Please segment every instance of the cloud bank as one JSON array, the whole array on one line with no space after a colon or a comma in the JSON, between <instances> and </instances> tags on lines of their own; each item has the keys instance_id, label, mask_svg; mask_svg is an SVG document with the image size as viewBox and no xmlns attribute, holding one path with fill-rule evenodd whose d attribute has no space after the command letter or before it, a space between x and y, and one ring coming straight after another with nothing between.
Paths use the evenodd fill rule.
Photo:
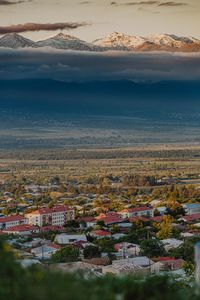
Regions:
<instances>
[{"instance_id":1,"label":"cloud bank","mask_svg":"<svg viewBox=\"0 0 200 300\"><path fill-rule=\"evenodd\" d=\"M180 6L184 6L188 5L187 3L183 2L177 2L173 1L163 2L151 0L146 0L148 1L141 1L137 2L135 1L127 2L123 3L114 1L111 2L110 5L115 6L155 6L155 5L159 7L171 7Z\"/></svg>"},{"instance_id":2,"label":"cloud bank","mask_svg":"<svg viewBox=\"0 0 200 300\"><path fill-rule=\"evenodd\" d=\"M22 3L31 2L31 0L26 1L24 0L14 1L4 0L0 0L0 6L14 5Z\"/></svg>"},{"instance_id":3,"label":"cloud bank","mask_svg":"<svg viewBox=\"0 0 200 300\"><path fill-rule=\"evenodd\" d=\"M38 78L48 78L65 81L75 81L108 80L125 80L142 81L147 80L151 81L164 80L200 80L200 53L191 54L171 53L122 53L116 52L100 53L96 53L64 51L51 49L30 49L22 50L0 49L0 80L5 79Z\"/></svg>"},{"instance_id":4,"label":"cloud bank","mask_svg":"<svg viewBox=\"0 0 200 300\"><path fill-rule=\"evenodd\" d=\"M69 30L78 28L84 26L90 25L89 23L85 22L67 22L63 23L42 23L44 24L38 23L28 23L15 25L5 26L0 26L0 34L15 33L20 33L34 31L51 31L67 29Z\"/></svg>"}]
</instances>

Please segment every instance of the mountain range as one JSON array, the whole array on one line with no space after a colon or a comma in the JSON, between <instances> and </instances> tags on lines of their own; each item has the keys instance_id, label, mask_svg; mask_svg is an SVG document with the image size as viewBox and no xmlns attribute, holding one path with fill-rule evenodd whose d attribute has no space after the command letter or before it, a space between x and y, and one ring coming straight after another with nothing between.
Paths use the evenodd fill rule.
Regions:
<instances>
[{"instance_id":1,"label":"mountain range","mask_svg":"<svg viewBox=\"0 0 200 300\"><path fill-rule=\"evenodd\" d=\"M84 147L90 145L97 147L129 146L141 143L187 143L200 142L200 107L199 103L200 87L199 81L167 81L150 83L146 82L119 81L66 82L49 79L37 79L0 80L0 149L24 149L43 148L47 149L73 147Z\"/></svg>"},{"instance_id":2,"label":"mountain range","mask_svg":"<svg viewBox=\"0 0 200 300\"><path fill-rule=\"evenodd\" d=\"M51 113L63 113L83 115L84 119L87 115L111 115L139 117L144 116L148 117L153 116L157 119L163 118L164 115L173 114L181 115L197 114L199 119L200 110L199 103L200 86L199 81L166 81L151 83L144 82L136 83L132 81L102 81L80 82L65 82L48 79L25 79L21 80L0 80L0 111L4 111L11 110L15 111L43 112L47 114Z\"/></svg>"},{"instance_id":3,"label":"mountain range","mask_svg":"<svg viewBox=\"0 0 200 300\"><path fill-rule=\"evenodd\" d=\"M157 51L180 52L200 52L200 40L192 37L180 37L175 35L165 34L153 35L148 37L134 36L128 35L121 33L115 32L104 38L98 39L90 43L72 36L61 33L47 39L35 42L20 35L16 33L10 33L3 36L0 40L0 47L11 48L15 49L24 48L33 48L50 47L58 49L66 50L83 51L91 51L100 52L112 50L119 51Z\"/></svg>"}]
</instances>

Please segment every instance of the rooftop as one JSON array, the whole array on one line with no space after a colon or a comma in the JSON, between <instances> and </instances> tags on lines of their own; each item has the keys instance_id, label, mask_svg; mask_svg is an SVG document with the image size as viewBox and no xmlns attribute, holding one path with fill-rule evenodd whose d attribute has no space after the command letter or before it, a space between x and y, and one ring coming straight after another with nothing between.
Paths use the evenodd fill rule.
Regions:
<instances>
[{"instance_id":1,"label":"rooftop","mask_svg":"<svg viewBox=\"0 0 200 300\"><path fill-rule=\"evenodd\" d=\"M4 223L17 221L21 221L27 219L25 217L17 215L12 215L14 216L1 217L0 219L0 223Z\"/></svg>"},{"instance_id":2,"label":"rooftop","mask_svg":"<svg viewBox=\"0 0 200 300\"><path fill-rule=\"evenodd\" d=\"M50 214L55 213L68 211L73 209L70 208L65 206L56 206L52 208L41 208L30 213L31 214L42 214L40 215L46 214Z\"/></svg>"}]
</instances>

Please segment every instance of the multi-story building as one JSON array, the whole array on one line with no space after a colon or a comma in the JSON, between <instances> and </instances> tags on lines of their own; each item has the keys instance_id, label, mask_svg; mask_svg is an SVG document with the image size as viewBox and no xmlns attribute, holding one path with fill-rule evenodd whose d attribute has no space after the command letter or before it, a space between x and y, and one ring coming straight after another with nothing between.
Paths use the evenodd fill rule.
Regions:
<instances>
[{"instance_id":1,"label":"multi-story building","mask_svg":"<svg viewBox=\"0 0 200 300\"><path fill-rule=\"evenodd\" d=\"M28 219L26 217L20 216L14 215L16 216L11 216L1 217L0 220L0 230L3 230L11 228L17 226L25 224L28 224Z\"/></svg>"},{"instance_id":2,"label":"multi-story building","mask_svg":"<svg viewBox=\"0 0 200 300\"><path fill-rule=\"evenodd\" d=\"M154 209L150 207L146 206L140 206L142 207L138 207L125 209L119 212L122 216L122 217L126 219L126 218L139 217L154 217Z\"/></svg>"},{"instance_id":3,"label":"multi-story building","mask_svg":"<svg viewBox=\"0 0 200 300\"><path fill-rule=\"evenodd\" d=\"M26 215L29 221L29 224L38 226L42 227L43 226L47 226L51 225L56 226L62 226L66 224L66 222L74 219L74 210L71 208L63 206L56 206L52 208L42 208L27 214Z\"/></svg>"}]
</instances>

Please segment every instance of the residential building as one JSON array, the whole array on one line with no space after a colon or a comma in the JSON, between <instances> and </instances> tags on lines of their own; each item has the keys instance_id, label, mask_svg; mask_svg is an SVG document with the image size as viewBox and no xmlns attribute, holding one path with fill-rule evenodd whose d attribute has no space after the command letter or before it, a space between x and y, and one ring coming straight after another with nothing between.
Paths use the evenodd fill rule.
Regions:
<instances>
[{"instance_id":1,"label":"residential building","mask_svg":"<svg viewBox=\"0 0 200 300\"><path fill-rule=\"evenodd\" d=\"M4 230L17 226L25 224L28 224L28 220L27 218L22 216L17 215L13 216L15 215L11 216L3 217L0 218L0 230Z\"/></svg>"},{"instance_id":2,"label":"residential building","mask_svg":"<svg viewBox=\"0 0 200 300\"><path fill-rule=\"evenodd\" d=\"M111 233L110 231L100 230L94 230L90 232L90 235L97 238L98 239L104 238L107 237L111 237Z\"/></svg>"},{"instance_id":3,"label":"residential building","mask_svg":"<svg viewBox=\"0 0 200 300\"><path fill-rule=\"evenodd\" d=\"M163 244L166 251L168 251L172 249L178 248L182 243L183 245L183 241L181 240L179 240L174 238L171 238L162 240L161 241Z\"/></svg>"},{"instance_id":4,"label":"residential building","mask_svg":"<svg viewBox=\"0 0 200 300\"><path fill-rule=\"evenodd\" d=\"M74 220L74 210L68 207L62 206L56 206L52 208L42 208L27 214L26 215L29 221L29 224L38 226L42 227L43 226L47 226L51 225L56 226L64 226L67 221Z\"/></svg>"},{"instance_id":5,"label":"residential building","mask_svg":"<svg viewBox=\"0 0 200 300\"><path fill-rule=\"evenodd\" d=\"M63 233L61 234L57 234L55 238L55 242L61 245L71 244L82 241L83 242L87 242L87 238L85 234L67 234Z\"/></svg>"},{"instance_id":6,"label":"residential building","mask_svg":"<svg viewBox=\"0 0 200 300\"><path fill-rule=\"evenodd\" d=\"M200 213L196 213L198 214L187 215L182 217L181 220L185 221L183 222L189 223L196 222L200 220Z\"/></svg>"},{"instance_id":7,"label":"residential building","mask_svg":"<svg viewBox=\"0 0 200 300\"><path fill-rule=\"evenodd\" d=\"M47 245L43 245L39 247L31 249L31 253L35 255L34 256L38 258L39 259L47 259L51 258L51 256L61 248L61 246L54 244L49 244Z\"/></svg>"},{"instance_id":8,"label":"residential building","mask_svg":"<svg viewBox=\"0 0 200 300\"><path fill-rule=\"evenodd\" d=\"M38 227L27 224L24 224L15 226L5 229L2 230L2 232L9 234L14 234L18 235L23 236L31 235L33 233L37 233L39 232Z\"/></svg>"},{"instance_id":9,"label":"residential building","mask_svg":"<svg viewBox=\"0 0 200 300\"><path fill-rule=\"evenodd\" d=\"M137 217L154 217L154 209L151 207L145 206L139 206L141 207L130 208L124 209L118 213L121 214L124 219L128 218Z\"/></svg>"},{"instance_id":10,"label":"residential building","mask_svg":"<svg viewBox=\"0 0 200 300\"><path fill-rule=\"evenodd\" d=\"M133 258L129 258L117 260L114 260L111 265L106 266L102 268L102 273L105 274L112 273L110 274L121 275L132 274L141 276L144 275L144 276L147 275L151 274L151 269L154 264L154 262L147 257L135 257Z\"/></svg>"}]
</instances>

